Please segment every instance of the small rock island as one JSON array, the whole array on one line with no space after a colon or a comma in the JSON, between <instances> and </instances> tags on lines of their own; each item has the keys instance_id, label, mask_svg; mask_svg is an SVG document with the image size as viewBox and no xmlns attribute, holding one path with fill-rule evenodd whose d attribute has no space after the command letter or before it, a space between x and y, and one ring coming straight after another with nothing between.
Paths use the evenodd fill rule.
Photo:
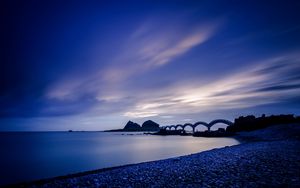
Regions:
<instances>
[{"instance_id":1,"label":"small rock island","mask_svg":"<svg viewBox=\"0 0 300 188\"><path fill-rule=\"evenodd\" d=\"M130 121L127 122L123 129L117 129L105 131L108 132L144 132L148 131L149 132L158 131L160 130L159 126L160 126L159 124L151 120L147 120L141 126L137 123Z\"/></svg>"},{"instance_id":2,"label":"small rock island","mask_svg":"<svg viewBox=\"0 0 300 188\"><path fill-rule=\"evenodd\" d=\"M128 121L124 128L121 130L132 131L139 131L141 128L141 126L137 123L130 121Z\"/></svg>"}]
</instances>

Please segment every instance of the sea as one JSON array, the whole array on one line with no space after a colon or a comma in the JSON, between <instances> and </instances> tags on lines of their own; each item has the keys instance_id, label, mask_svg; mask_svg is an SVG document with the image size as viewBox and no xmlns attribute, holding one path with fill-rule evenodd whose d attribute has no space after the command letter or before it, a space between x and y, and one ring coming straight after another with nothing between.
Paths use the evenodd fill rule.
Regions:
<instances>
[{"instance_id":1,"label":"sea","mask_svg":"<svg viewBox=\"0 0 300 188\"><path fill-rule=\"evenodd\" d=\"M31 181L98 169L163 159L196 153L217 148L240 144L235 138L209 138L186 136L162 136L139 133L119 132L2 132L0 135L0 186L5 185Z\"/></svg>"}]
</instances>

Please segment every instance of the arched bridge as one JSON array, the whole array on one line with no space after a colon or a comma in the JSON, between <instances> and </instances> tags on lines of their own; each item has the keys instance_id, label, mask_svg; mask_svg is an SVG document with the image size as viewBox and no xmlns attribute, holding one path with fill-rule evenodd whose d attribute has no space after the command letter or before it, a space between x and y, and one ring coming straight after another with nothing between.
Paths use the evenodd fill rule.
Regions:
<instances>
[{"instance_id":1,"label":"arched bridge","mask_svg":"<svg viewBox=\"0 0 300 188\"><path fill-rule=\"evenodd\" d=\"M162 129L171 130L184 130L187 126L188 128L188 126L192 128L194 134L195 130L195 128L199 125L201 125L207 127L207 130L210 131L212 126L213 126L218 123L222 123L228 125L228 126L233 125L233 122L230 121L225 119L217 119L215 120L214 120L209 123L203 122L204 121L199 121L193 124L189 123L187 123L183 125L180 124L176 125L171 125L162 127Z\"/></svg>"}]
</instances>

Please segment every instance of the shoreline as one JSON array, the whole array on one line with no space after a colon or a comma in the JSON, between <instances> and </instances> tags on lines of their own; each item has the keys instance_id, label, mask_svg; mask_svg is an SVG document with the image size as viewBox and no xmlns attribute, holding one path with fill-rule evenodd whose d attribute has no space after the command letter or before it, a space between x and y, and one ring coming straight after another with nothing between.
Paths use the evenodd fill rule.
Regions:
<instances>
[{"instance_id":1,"label":"shoreline","mask_svg":"<svg viewBox=\"0 0 300 188\"><path fill-rule=\"evenodd\" d=\"M294 166L300 169L300 157L294 155L293 151L300 155L300 149L296 149L300 144L299 135L300 131L298 123L297 125L281 125L261 130L250 132L245 132L233 137L241 142L241 144L233 146L228 146L221 148L209 150L193 154L160 160L131 164L94 170L50 178L20 184L8 185L6 186L21 187L69 187L78 186L97 187L102 186L106 187L122 185L137 187L154 185L154 187L166 186L162 182L166 181L173 176L177 174L178 176L174 181L177 183L168 187L173 187L178 185L185 186L203 186L210 185L215 181L209 182L203 181L199 182L195 181L184 181L176 182L183 176L178 170L181 168L175 165L181 162L183 167L187 164L187 169L193 169L194 165L190 166L190 161L194 161L197 167L202 164L193 158L198 158L203 161L211 161L218 160L219 155L224 155L224 158L227 158L227 152L234 151L234 156L244 155L238 150L244 150L248 152L252 155L253 152L258 155L257 150L261 150L260 155L266 155L267 159L271 157L266 152L260 148L273 149L272 152L291 163L290 159L296 159ZM174 172L168 175L157 185L155 185L156 179L150 178L143 178L144 174L152 173L159 176L163 172L174 168L178 168ZM209 164L205 164L200 172L195 169L194 174L189 174L188 177L193 179L198 173L207 173L212 170ZM300 185L300 180L296 178L291 178L291 182L287 181L283 182L274 183L271 185L296 185L296 186ZM226 159L221 166L231 162L235 164L241 160L251 161L252 159L245 156L231 160ZM265 135L280 131L284 132L282 138L274 137L269 138ZM279 146L282 146L284 151L287 148L292 148L289 154L281 151L277 154L277 150L281 150ZM221 173L211 180L218 180L227 176ZM300 174L300 170L296 171L295 174ZM261 182L257 185L267 185ZM218 153L214 158L210 155L214 155ZM131 174L135 174L135 176L131 178ZM255 186L255 181L251 183ZM282 152L284 156L280 156ZM278 171L270 171L274 173ZM220 186L223 182L219 182ZM149 181L144 180L149 179ZM233 184L239 186L238 184Z\"/></svg>"},{"instance_id":2,"label":"shoreline","mask_svg":"<svg viewBox=\"0 0 300 188\"><path fill-rule=\"evenodd\" d=\"M19 183L11 184L0 186L0 188L11 187L27 187L43 185L43 184L58 180L62 180L70 178L75 178L88 175L105 172L113 170L116 170L125 168L138 165L142 165L148 163L152 163L159 162L167 160L177 160L178 158L187 157L187 156L199 154L205 152L209 152L214 150L226 148L236 146L247 143L246 141L240 141L239 139L240 144L235 145L231 146L226 146L219 148L215 148L203 151L190 154L173 157L168 158L164 159L148 161L143 162L133 163L123 165L108 167L92 170L85 171L74 173L58 176L30 181L23 182ZM229 138L232 138L237 139L233 136ZM170 136L175 136L173 135L167 135Z\"/></svg>"}]
</instances>

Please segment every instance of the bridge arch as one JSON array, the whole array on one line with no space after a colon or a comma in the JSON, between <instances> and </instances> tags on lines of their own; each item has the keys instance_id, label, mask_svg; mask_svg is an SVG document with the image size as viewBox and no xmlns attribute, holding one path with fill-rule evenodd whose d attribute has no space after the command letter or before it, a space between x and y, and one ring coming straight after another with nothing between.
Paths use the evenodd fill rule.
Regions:
<instances>
[{"instance_id":1,"label":"bridge arch","mask_svg":"<svg viewBox=\"0 0 300 188\"><path fill-rule=\"evenodd\" d=\"M198 125L202 125L208 128L209 131L210 129L209 128L209 124L205 122L201 121L199 121L195 123L194 126L194 130Z\"/></svg>"},{"instance_id":2,"label":"bridge arch","mask_svg":"<svg viewBox=\"0 0 300 188\"><path fill-rule=\"evenodd\" d=\"M190 126L192 128L192 132L194 132L194 128L195 129L193 124L189 123L185 123L183 126L183 131L186 127Z\"/></svg>"},{"instance_id":3,"label":"bridge arch","mask_svg":"<svg viewBox=\"0 0 300 188\"><path fill-rule=\"evenodd\" d=\"M164 126L165 131L166 130L170 130L171 129L171 125L167 125L169 126Z\"/></svg>"},{"instance_id":4,"label":"bridge arch","mask_svg":"<svg viewBox=\"0 0 300 188\"><path fill-rule=\"evenodd\" d=\"M182 128L180 129L184 130L184 126L180 124L179 124L175 126L175 130L178 130L178 128Z\"/></svg>"},{"instance_id":5,"label":"bridge arch","mask_svg":"<svg viewBox=\"0 0 300 188\"><path fill-rule=\"evenodd\" d=\"M208 127L209 131L211 127L218 123L222 123L228 125L229 126L234 124L234 123L228 120L224 119L218 119L211 121L208 125Z\"/></svg>"},{"instance_id":6,"label":"bridge arch","mask_svg":"<svg viewBox=\"0 0 300 188\"><path fill-rule=\"evenodd\" d=\"M173 127L175 131L176 130L176 126L175 125L171 125L169 130L172 130Z\"/></svg>"},{"instance_id":7,"label":"bridge arch","mask_svg":"<svg viewBox=\"0 0 300 188\"><path fill-rule=\"evenodd\" d=\"M193 124L189 123L185 123L184 125L180 124L174 125L163 126L162 129L169 130L179 130L180 127L182 130L186 130L184 129L189 126L191 127L193 132L195 132L195 128L199 125L203 125L203 126L207 127L208 131L210 131L211 127L218 123L222 123L227 125L229 126L234 124L234 123L228 120L224 119L218 119L214 120L209 123L207 123L203 121L199 121Z\"/></svg>"}]
</instances>

